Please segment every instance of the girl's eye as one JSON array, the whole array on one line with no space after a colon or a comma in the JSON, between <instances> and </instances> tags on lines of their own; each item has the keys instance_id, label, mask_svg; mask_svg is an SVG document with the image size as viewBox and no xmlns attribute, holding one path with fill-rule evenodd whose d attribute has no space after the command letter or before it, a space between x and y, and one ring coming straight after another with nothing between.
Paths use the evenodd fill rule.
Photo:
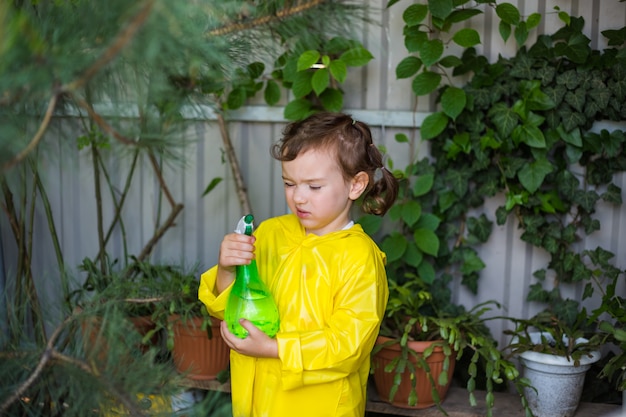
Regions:
<instances>
[{"instance_id":1,"label":"girl's eye","mask_svg":"<svg viewBox=\"0 0 626 417\"><path fill-rule=\"evenodd\" d=\"M308 187L312 190L320 190L321 188L321 186L315 186L311 185Z\"/></svg>"},{"instance_id":2,"label":"girl's eye","mask_svg":"<svg viewBox=\"0 0 626 417\"><path fill-rule=\"evenodd\" d=\"M292 183L284 182L284 186L287 187L291 187L295 185Z\"/></svg>"}]
</instances>

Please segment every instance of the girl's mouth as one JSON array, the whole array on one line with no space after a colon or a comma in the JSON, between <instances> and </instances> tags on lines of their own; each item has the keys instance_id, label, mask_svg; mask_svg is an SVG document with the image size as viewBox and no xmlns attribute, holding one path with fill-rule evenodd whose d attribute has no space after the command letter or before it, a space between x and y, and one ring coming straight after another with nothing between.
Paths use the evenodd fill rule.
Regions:
<instances>
[{"instance_id":1,"label":"girl's mouth","mask_svg":"<svg viewBox=\"0 0 626 417\"><path fill-rule=\"evenodd\" d=\"M304 218L309 216L309 212L298 209L296 209L296 215L300 218Z\"/></svg>"}]
</instances>

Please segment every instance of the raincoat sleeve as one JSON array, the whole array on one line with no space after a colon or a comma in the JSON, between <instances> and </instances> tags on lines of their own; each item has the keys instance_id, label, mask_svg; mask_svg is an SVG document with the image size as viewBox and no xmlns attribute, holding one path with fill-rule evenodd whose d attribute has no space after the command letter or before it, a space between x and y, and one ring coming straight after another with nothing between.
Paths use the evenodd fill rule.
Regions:
<instances>
[{"instance_id":1,"label":"raincoat sleeve","mask_svg":"<svg viewBox=\"0 0 626 417\"><path fill-rule=\"evenodd\" d=\"M319 313L328 315L326 327L318 330L307 331L279 332L276 337L282 366L282 389L293 389L306 385L324 383L344 378L352 373L369 371L369 356L374 344L385 309L388 293L384 264L385 258L383 253L369 244L353 246L351 241L350 257L342 262L334 276L338 281L338 288L330 295L333 299L333 306L329 311Z\"/></svg>"},{"instance_id":2,"label":"raincoat sleeve","mask_svg":"<svg viewBox=\"0 0 626 417\"><path fill-rule=\"evenodd\" d=\"M217 275L217 265L216 265L201 275L200 283L198 291L198 297L205 305L210 315L219 319L224 319L224 310L233 284L229 285L226 289L217 295L216 285Z\"/></svg>"}]
</instances>

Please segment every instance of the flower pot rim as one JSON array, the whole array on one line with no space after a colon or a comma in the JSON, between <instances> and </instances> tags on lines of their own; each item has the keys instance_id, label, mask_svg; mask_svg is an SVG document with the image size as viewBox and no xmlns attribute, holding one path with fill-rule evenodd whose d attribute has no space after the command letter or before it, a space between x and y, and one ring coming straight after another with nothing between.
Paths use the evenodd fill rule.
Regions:
<instances>
[{"instance_id":1,"label":"flower pot rim","mask_svg":"<svg viewBox=\"0 0 626 417\"><path fill-rule=\"evenodd\" d=\"M518 354L519 357L528 361L532 361L544 364L558 366L575 366L574 360L571 359L564 356L547 353L530 351L525 351ZM601 359L601 353L598 349L590 352L591 356L583 355L579 360L579 366L591 365ZM542 335L546 336L550 338L552 337L548 332L528 332L533 343L539 343ZM584 338L578 338L575 343L579 344L588 342L588 339ZM517 343L517 335L512 340L512 344Z\"/></svg>"},{"instance_id":2,"label":"flower pot rim","mask_svg":"<svg viewBox=\"0 0 626 417\"><path fill-rule=\"evenodd\" d=\"M408 340L407 344L411 349L415 351L420 352L424 350L433 344L436 343L446 342L442 339L435 339L437 340L421 341ZM391 341L395 341L397 342L384 347L391 350L401 350L400 345L399 339L386 336L379 335L376 340L376 344L382 344ZM436 346L435 351L442 349L442 346Z\"/></svg>"}]
</instances>

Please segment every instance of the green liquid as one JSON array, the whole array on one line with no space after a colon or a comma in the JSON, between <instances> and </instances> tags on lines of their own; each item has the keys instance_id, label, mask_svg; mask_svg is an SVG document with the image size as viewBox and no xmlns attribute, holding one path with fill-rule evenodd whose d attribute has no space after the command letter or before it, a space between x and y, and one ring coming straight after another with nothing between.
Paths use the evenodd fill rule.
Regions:
<instances>
[{"instance_id":1,"label":"green liquid","mask_svg":"<svg viewBox=\"0 0 626 417\"><path fill-rule=\"evenodd\" d=\"M279 326L279 320L278 311L274 302L270 295L263 292L257 291L251 289L246 294L242 295L231 293L225 313L225 319L231 332L240 338L244 338L248 336L248 332L239 322L239 318L244 318L250 321L267 335L272 337L278 332Z\"/></svg>"}]
</instances>

